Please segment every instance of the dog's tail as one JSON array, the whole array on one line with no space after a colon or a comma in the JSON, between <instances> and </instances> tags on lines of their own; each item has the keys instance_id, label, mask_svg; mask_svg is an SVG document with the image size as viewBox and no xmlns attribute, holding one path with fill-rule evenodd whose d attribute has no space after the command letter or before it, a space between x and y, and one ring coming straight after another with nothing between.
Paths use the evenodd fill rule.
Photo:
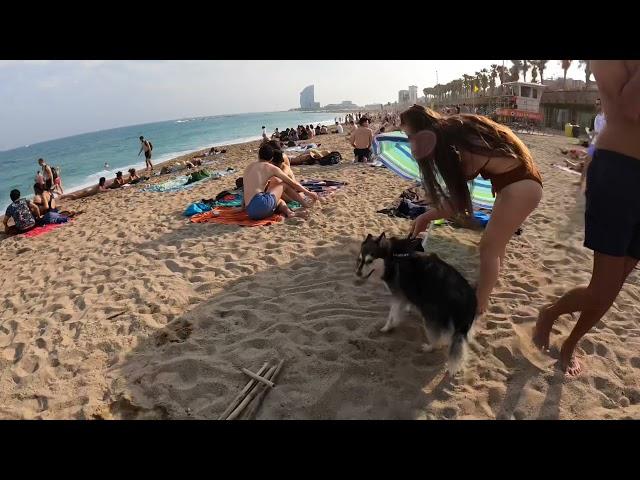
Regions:
<instances>
[{"instance_id":1,"label":"dog's tail","mask_svg":"<svg viewBox=\"0 0 640 480\"><path fill-rule=\"evenodd\" d=\"M466 357L467 346L468 344L467 333L455 332L452 337L452 340L449 348L448 361L448 370L450 375L455 375L463 367Z\"/></svg>"}]
</instances>

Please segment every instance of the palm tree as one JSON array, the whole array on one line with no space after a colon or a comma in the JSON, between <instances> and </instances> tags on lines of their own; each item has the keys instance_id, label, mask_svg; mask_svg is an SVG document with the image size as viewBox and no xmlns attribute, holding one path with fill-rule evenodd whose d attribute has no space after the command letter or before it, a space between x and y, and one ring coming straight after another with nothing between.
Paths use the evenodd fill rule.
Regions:
<instances>
[{"instance_id":1,"label":"palm tree","mask_svg":"<svg viewBox=\"0 0 640 480\"><path fill-rule=\"evenodd\" d=\"M592 73L591 70L590 64L590 60L579 60L579 66L584 68L585 72L585 89L588 89L591 81L590 78Z\"/></svg>"},{"instance_id":2,"label":"palm tree","mask_svg":"<svg viewBox=\"0 0 640 480\"><path fill-rule=\"evenodd\" d=\"M472 77L466 74L463 74L463 87L465 94L465 96L468 96L468 93L471 87L471 81Z\"/></svg>"},{"instance_id":3,"label":"palm tree","mask_svg":"<svg viewBox=\"0 0 640 480\"><path fill-rule=\"evenodd\" d=\"M521 70L523 74L523 79L525 83L527 80L527 73L530 67L529 60L522 60L522 63Z\"/></svg>"},{"instance_id":4,"label":"palm tree","mask_svg":"<svg viewBox=\"0 0 640 480\"><path fill-rule=\"evenodd\" d=\"M512 66L509 70L511 74L510 81L518 81L519 79L519 73L522 69L522 61L520 60L509 60L511 61L513 65Z\"/></svg>"},{"instance_id":5,"label":"palm tree","mask_svg":"<svg viewBox=\"0 0 640 480\"><path fill-rule=\"evenodd\" d=\"M498 66L496 70L497 70L500 80L501 84L504 83L505 83L505 78L507 78L507 76L508 68L502 65L500 66Z\"/></svg>"},{"instance_id":6,"label":"palm tree","mask_svg":"<svg viewBox=\"0 0 640 480\"><path fill-rule=\"evenodd\" d=\"M544 71L548 62L548 60L531 60L530 63L531 63L538 68L537 69L540 75L540 83L544 83Z\"/></svg>"},{"instance_id":7,"label":"palm tree","mask_svg":"<svg viewBox=\"0 0 640 480\"><path fill-rule=\"evenodd\" d=\"M499 66L496 64L492 64L490 68L491 68L489 76L489 80L490 79L489 83L491 90L492 95L493 95L495 90L496 84L496 79L498 76L498 72Z\"/></svg>"},{"instance_id":8,"label":"palm tree","mask_svg":"<svg viewBox=\"0 0 640 480\"><path fill-rule=\"evenodd\" d=\"M489 78L488 74L489 72L487 68L483 68L480 72L481 76L480 77L480 84L483 92L486 96L486 92L489 85Z\"/></svg>"},{"instance_id":9,"label":"palm tree","mask_svg":"<svg viewBox=\"0 0 640 480\"><path fill-rule=\"evenodd\" d=\"M572 60L561 60L560 63L564 73L563 89L566 89L566 80L567 72L570 67L572 63Z\"/></svg>"},{"instance_id":10,"label":"palm tree","mask_svg":"<svg viewBox=\"0 0 640 480\"><path fill-rule=\"evenodd\" d=\"M534 64L532 68L531 75L531 79L533 83L537 83L538 72L538 68L537 65Z\"/></svg>"}]
</instances>

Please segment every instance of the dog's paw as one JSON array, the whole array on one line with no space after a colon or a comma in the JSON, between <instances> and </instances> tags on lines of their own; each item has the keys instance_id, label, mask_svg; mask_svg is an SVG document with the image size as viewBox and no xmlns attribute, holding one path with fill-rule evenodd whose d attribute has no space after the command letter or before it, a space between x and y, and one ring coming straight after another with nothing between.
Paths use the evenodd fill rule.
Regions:
<instances>
[{"instance_id":1,"label":"dog's paw","mask_svg":"<svg viewBox=\"0 0 640 480\"><path fill-rule=\"evenodd\" d=\"M421 351L425 353L429 353L433 351L434 351L435 347L430 344L424 343L421 346Z\"/></svg>"}]
</instances>

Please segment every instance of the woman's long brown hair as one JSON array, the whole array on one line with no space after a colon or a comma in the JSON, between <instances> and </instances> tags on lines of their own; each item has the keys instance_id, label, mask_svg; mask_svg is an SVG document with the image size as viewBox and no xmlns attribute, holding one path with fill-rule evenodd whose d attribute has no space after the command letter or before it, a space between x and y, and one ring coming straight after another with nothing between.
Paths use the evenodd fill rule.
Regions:
<instances>
[{"instance_id":1,"label":"woman's long brown hair","mask_svg":"<svg viewBox=\"0 0 640 480\"><path fill-rule=\"evenodd\" d=\"M401 124L409 126L416 133L423 130L431 130L436 136L436 146L433 154L429 157L416 159L420 169L425 189L439 207L445 200L450 202L456 213L469 217L473 215L471 199L459 154L459 149L480 155L518 158L529 168L533 168L533 160L527 147L510 129L483 116L468 114L462 114L443 116L432 110L418 105L414 105L400 115ZM446 184L447 194L437 179L438 172Z\"/></svg>"}]
</instances>

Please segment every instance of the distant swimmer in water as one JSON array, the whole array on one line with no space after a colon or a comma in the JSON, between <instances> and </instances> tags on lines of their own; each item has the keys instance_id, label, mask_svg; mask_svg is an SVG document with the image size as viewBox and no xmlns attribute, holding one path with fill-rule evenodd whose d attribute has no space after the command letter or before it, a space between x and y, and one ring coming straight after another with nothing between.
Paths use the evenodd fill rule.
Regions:
<instances>
[{"instance_id":1,"label":"distant swimmer in water","mask_svg":"<svg viewBox=\"0 0 640 480\"><path fill-rule=\"evenodd\" d=\"M108 163L106 161L104 164L104 168L108 170L110 167Z\"/></svg>"}]
</instances>

